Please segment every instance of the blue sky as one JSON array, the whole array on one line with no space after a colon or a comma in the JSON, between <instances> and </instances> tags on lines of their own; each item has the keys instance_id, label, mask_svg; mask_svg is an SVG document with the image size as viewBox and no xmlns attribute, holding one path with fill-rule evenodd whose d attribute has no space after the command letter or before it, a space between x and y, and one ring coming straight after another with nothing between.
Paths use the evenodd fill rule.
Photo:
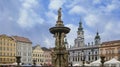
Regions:
<instances>
[{"instance_id":1,"label":"blue sky","mask_svg":"<svg viewBox=\"0 0 120 67\"><path fill-rule=\"evenodd\" d=\"M52 34L50 34L49 29L51 27L55 26L55 25L57 18L57 12L60 7L62 8L62 19L64 23L64 25L71 28L71 30L69 34L67 36L68 42L70 45L74 45L74 40L77 36L77 29L79 25L78 25L80 21L80 18L83 24L85 35L85 40L86 44L95 40L94 39L97 30L99 31L101 38L102 41L107 41L116 40L120 39L120 0L0 0L0 34L6 34L11 36L14 35L23 36L29 38L33 43L33 45L39 44L42 46L49 47L53 47L54 45L54 39Z\"/></svg>"}]
</instances>

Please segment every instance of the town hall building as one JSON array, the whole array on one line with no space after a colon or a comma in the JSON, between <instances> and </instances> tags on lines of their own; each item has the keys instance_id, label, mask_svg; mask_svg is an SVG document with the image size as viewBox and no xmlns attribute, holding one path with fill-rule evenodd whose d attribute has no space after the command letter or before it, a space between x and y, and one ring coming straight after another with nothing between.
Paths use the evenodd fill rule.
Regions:
<instances>
[{"instance_id":1,"label":"town hall building","mask_svg":"<svg viewBox=\"0 0 120 67\"><path fill-rule=\"evenodd\" d=\"M77 37L74 41L74 45L72 47L68 48L69 54L69 60L68 60L70 64L75 65L73 64L77 64L75 63L82 65L83 61L86 63L89 63L98 59L99 59L99 48L101 43L101 39L98 32L97 31L96 35L94 39L94 42L90 43L92 44L88 43L87 45L85 44L84 31L82 26L82 22L80 21L77 33Z\"/></svg>"}]
</instances>

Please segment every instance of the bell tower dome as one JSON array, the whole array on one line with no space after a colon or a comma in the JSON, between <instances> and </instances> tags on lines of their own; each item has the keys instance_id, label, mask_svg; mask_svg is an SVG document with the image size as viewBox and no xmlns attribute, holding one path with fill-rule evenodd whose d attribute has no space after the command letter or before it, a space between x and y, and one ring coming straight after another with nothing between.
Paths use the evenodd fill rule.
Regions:
<instances>
[{"instance_id":1,"label":"bell tower dome","mask_svg":"<svg viewBox=\"0 0 120 67\"><path fill-rule=\"evenodd\" d=\"M80 20L78 29L77 34L77 38L75 40L75 47L83 47L84 45L84 33L82 25L82 22Z\"/></svg>"},{"instance_id":2,"label":"bell tower dome","mask_svg":"<svg viewBox=\"0 0 120 67\"><path fill-rule=\"evenodd\" d=\"M100 43L101 39L99 33L98 32L98 30L94 39L95 41L95 45L100 45Z\"/></svg>"}]
</instances>

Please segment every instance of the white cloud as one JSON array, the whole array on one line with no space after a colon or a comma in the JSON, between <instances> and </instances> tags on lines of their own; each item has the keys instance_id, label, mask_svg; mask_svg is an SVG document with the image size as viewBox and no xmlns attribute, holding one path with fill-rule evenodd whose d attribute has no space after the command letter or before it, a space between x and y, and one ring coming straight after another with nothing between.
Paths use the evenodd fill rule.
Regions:
<instances>
[{"instance_id":1,"label":"white cloud","mask_svg":"<svg viewBox=\"0 0 120 67\"><path fill-rule=\"evenodd\" d=\"M94 38L96 34L96 32L91 32L90 30L86 30L85 28L84 32L85 44L88 44L89 41L89 43L94 42Z\"/></svg>"},{"instance_id":2,"label":"white cloud","mask_svg":"<svg viewBox=\"0 0 120 67\"><path fill-rule=\"evenodd\" d=\"M100 0L93 0L93 4L99 4L100 2Z\"/></svg>"},{"instance_id":3,"label":"white cloud","mask_svg":"<svg viewBox=\"0 0 120 67\"><path fill-rule=\"evenodd\" d=\"M47 12L45 13L46 17L46 18L48 21L47 22L52 24L52 25L56 23L57 18L57 14L56 14L52 11Z\"/></svg>"},{"instance_id":4,"label":"white cloud","mask_svg":"<svg viewBox=\"0 0 120 67\"><path fill-rule=\"evenodd\" d=\"M111 3L113 4L108 4L105 8L104 10L107 12L111 12L116 9L120 8L120 6L119 7L117 3ZM120 3L118 4L120 5Z\"/></svg>"},{"instance_id":5,"label":"white cloud","mask_svg":"<svg viewBox=\"0 0 120 67\"><path fill-rule=\"evenodd\" d=\"M106 31L110 31L113 27L113 23L110 22L106 24L105 29Z\"/></svg>"},{"instance_id":6,"label":"white cloud","mask_svg":"<svg viewBox=\"0 0 120 67\"><path fill-rule=\"evenodd\" d=\"M13 17L9 16L8 19L9 20L11 21L14 20Z\"/></svg>"},{"instance_id":7,"label":"white cloud","mask_svg":"<svg viewBox=\"0 0 120 67\"><path fill-rule=\"evenodd\" d=\"M81 3L81 0L76 0L72 1L74 0L70 0L66 2L65 7L68 8L72 8L76 5Z\"/></svg>"},{"instance_id":8,"label":"white cloud","mask_svg":"<svg viewBox=\"0 0 120 67\"><path fill-rule=\"evenodd\" d=\"M44 41L43 41L45 45L43 45L49 48L50 47L54 47L55 46L55 42L54 38L44 37Z\"/></svg>"},{"instance_id":9,"label":"white cloud","mask_svg":"<svg viewBox=\"0 0 120 67\"><path fill-rule=\"evenodd\" d=\"M69 45L72 45L73 47L74 43L74 39L77 38L77 34L76 36L77 32L77 28L79 27L73 24L66 24L65 26L69 27L71 29L69 33L67 34L67 38Z\"/></svg>"},{"instance_id":10,"label":"white cloud","mask_svg":"<svg viewBox=\"0 0 120 67\"><path fill-rule=\"evenodd\" d=\"M88 11L84 8L78 5L74 6L69 12L71 14L86 14L87 12Z\"/></svg>"},{"instance_id":11,"label":"white cloud","mask_svg":"<svg viewBox=\"0 0 120 67\"><path fill-rule=\"evenodd\" d=\"M111 14L113 10L114 11L115 11L120 8L119 4L120 6L120 1L118 0L111 0L109 4L109 2L106 2L106 6L100 5L100 7L96 10L99 11L104 12L108 14Z\"/></svg>"},{"instance_id":12,"label":"white cloud","mask_svg":"<svg viewBox=\"0 0 120 67\"><path fill-rule=\"evenodd\" d=\"M38 5L38 2L35 0L25 0L22 5L25 9L29 9L34 6Z\"/></svg>"},{"instance_id":13,"label":"white cloud","mask_svg":"<svg viewBox=\"0 0 120 67\"><path fill-rule=\"evenodd\" d=\"M61 6L62 8L62 5L67 1L65 0L50 0L49 9L52 10L58 10Z\"/></svg>"},{"instance_id":14,"label":"white cloud","mask_svg":"<svg viewBox=\"0 0 120 67\"><path fill-rule=\"evenodd\" d=\"M17 22L20 26L24 28L27 27L32 27L38 23L38 24L42 24L44 22L44 18L43 20L42 17L37 14L34 10L33 8L34 8L39 5L38 4L37 0L25 0L24 2L23 0L22 6L20 10L19 17Z\"/></svg>"},{"instance_id":15,"label":"white cloud","mask_svg":"<svg viewBox=\"0 0 120 67\"><path fill-rule=\"evenodd\" d=\"M88 26L93 27L98 23L99 23L100 20L98 19L100 19L97 15L90 14L86 15L86 17L84 19L86 23Z\"/></svg>"},{"instance_id":16,"label":"white cloud","mask_svg":"<svg viewBox=\"0 0 120 67\"><path fill-rule=\"evenodd\" d=\"M101 34L102 41L106 41L119 39L119 34L120 34L119 30L120 28L120 24L117 23L120 23L120 22L115 21L111 21L107 23L106 24L104 27L104 29L102 33Z\"/></svg>"},{"instance_id":17,"label":"white cloud","mask_svg":"<svg viewBox=\"0 0 120 67\"><path fill-rule=\"evenodd\" d=\"M106 9L108 12L109 12L115 9L115 5L111 4L113 5L108 5Z\"/></svg>"}]
</instances>

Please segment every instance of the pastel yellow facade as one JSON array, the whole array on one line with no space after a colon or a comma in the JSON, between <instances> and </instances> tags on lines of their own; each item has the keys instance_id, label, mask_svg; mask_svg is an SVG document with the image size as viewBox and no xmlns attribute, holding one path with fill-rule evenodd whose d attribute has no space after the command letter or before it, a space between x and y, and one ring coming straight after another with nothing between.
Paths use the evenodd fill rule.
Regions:
<instances>
[{"instance_id":1,"label":"pastel yellow facade","mask_svg":"<svg viewBox=\"0 0 120 67\"><path fill-rule=\"evenodd\" d=\"M16 62L16 56L15 58L16 54L16 43L14 39L14 38L11 37L6 35L0 35L0 64L11 64L15 62Z\"/></svg>"},{"instance_id":2,"label":"pastel yellow facade","mask_svg":"<svg viewBox=\"0 0 120 67\"><path fill-rule=\"evenodd\" d=\"M35 60L37 65L42 65L44 61L44 53L43 55L44 51L41 49L40 45L36 45L38 46L34 46L32 52L32 59Z\"/></svg>"}]
</instances>

